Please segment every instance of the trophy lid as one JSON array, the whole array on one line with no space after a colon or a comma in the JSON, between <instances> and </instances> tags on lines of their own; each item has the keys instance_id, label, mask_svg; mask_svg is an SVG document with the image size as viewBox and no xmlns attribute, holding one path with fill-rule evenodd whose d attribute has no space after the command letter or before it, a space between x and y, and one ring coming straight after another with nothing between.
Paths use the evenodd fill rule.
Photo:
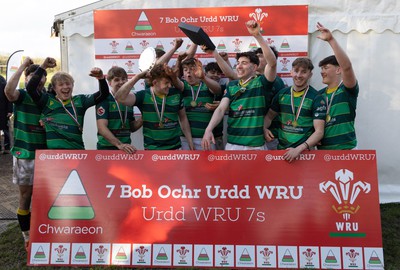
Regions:
<instances>
[{"instance_id":1,"label":"trophy lid","mask_svg":"<svg viewBox=\"0 0 400 270\"><path fill-rule=\"evenodd\" d=\"M181 22L178 26L189 38L192 42L198 45L204 45L209 49L214 51L216 47L213 43L209 37L204 31L202 28L197 26L188 24Z\"/></svg>"}]
</instances>

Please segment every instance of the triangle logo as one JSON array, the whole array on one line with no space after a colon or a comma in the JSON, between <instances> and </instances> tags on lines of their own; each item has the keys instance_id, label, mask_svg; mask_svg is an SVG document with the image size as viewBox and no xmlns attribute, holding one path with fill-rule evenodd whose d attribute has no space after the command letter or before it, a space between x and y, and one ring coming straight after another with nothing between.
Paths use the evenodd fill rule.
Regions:
<instances>
[{"instance_id":1,"label":"triangle logo","mask_svg":"<svg viewBox=\"0 0 400 270\"><path fill-rule=\"evenodd\" d=\"M48 218L55 220L89 220L94 218L95 214L92 206L88 196L77 171L76 170L72 170L58 195L52 205L48 213Z\"/></svg>"},{"instance_id":2,"label":"triangle logo","mask_svg":"<svg viewBox=\"0 0 400 270\"><path fill-rule=\"evenodd\" d=\"M152 30L152 27L144 11L142 11L140 15L137 23L136 24L134 29L140 31Z\"/></svg>"}]
</instances>

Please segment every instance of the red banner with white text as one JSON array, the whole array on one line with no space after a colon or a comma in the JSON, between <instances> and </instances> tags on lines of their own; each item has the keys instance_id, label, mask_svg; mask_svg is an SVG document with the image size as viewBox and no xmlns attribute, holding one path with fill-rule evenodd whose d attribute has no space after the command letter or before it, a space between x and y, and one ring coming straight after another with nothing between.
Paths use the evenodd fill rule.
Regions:
<instances>
[{"instance_id":1,"label":"red banner with white text","mask_svg":"<svg viewBox=\"0 0 400 270\"><path fill-rule=\"evenodd\" d=\"M284 151L139 151L131 155L118 151L69 151L43 150L36 153L34 194L32 203L31 242L28 265L86 266L97 265L119 265L125 267L160 268L165 267L284 268L351 269L383 269L383 258L376 159L375 151L360 150L350 151L305 151L292 165L281 159Z\"/></svg>"},{"instance_id":2,"label":"red banner with white text","mask_svg":"<svg viewBox=\"0 0 400 270\"><path fill-rule=\"evenodd\" d=\"M124 68L130 77L139 72L138 59L142 51L148 47L156 48L167 52L173 48L173 42L175 38L183 38L183 45L176 52L172 58L170 65L174 65L177 54L190 48L191 42L177 25L182 22L201 27L210 37L219 52L227 52L233 67L236 63L236 53L250 51L260 46L255 39L249 34L245 24L249 20L256 20L260 25L263 36L268 44L276 47L279 54L277 72L287 85L292 85L292 80L290 74L291 64L298 57L308 57L308 5L288 5L286 6L258 6L175 8L153 9L98 10L94 10L94 38L96 65L107 71L113 66L118 66ZM205 64L216 60L211 55L203 53L199 47L195 56ZM141 81L135 85L135 90L142 90L145 82Z\"/></svg>"}]
</instances>

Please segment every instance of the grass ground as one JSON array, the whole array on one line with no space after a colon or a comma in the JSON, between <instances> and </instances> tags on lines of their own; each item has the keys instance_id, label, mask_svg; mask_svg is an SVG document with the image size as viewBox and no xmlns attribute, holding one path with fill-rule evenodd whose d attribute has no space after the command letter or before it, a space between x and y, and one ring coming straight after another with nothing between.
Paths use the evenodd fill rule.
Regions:
<instances>
[{"instance_id":1,"label":"grass ground","mask_svg":"<svg viewBox=\"0 0 400 270\"><path fill-rule=\"evenodd\" d=\"M389 204L381 204L381 212L382 232L383 246L384 250L385 270L400 270L400 203L391 203Z\"/></svg>"},{"instance_id":2,"label":"grass ground","mask_svg":"<svg viewBox=\"0 0 400 270\"><path fill-rule=\"evenodd\" d=\"M390 203L388 204L381 204L382 235L384 252L385 270L400 270L400 203ZM5 232L0 235L0 269L29 269L31 268L26 266L26 259L27 255L24 248L22 238L17 224L13 223ZM35 267L34 269L70 269L72 268L60 267L54 268L52 267ZM120 269L116 267L109 267L106 269ZM97 268L101 270L105 268Z\"/></svg>"}]
</instances>

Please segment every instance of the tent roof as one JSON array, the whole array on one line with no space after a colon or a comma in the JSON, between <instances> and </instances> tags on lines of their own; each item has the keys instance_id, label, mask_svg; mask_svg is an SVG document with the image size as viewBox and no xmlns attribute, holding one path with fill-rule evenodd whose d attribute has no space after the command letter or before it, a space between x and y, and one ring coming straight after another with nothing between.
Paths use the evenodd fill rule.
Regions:
<instances>
[{"instance_id":1,"label":"tent roof","mask_svg":"<svg viewBox=\"0 0 400 270\"><path fill-rule=\"evenodd\" d=\"M331 30L337 30L346 33L354 30L363 33L370 31L381 33L387 30L390 30L396 33L400 33L400 1L394 0L344 0L340 1L324 0L312 0L309 6L309 33L316 32L315 25L319 20Z\"/></svg>"},{"instance_id":2,"label":"tent roof","mask_svg":"<svg viewBox=\"0 0 400 270\"><path fill-rule=\"evenodd\" d=\"M357 31L361 33L372 31L379 33L389 30L399 34L400 30L400 1L394 0L343 0L339 1L325 0L270 0L267 5L309 5L309 34L316 31L315 25L319 21L334 32L336 30L345 33L352 31ZM265 5L265 1L251 0L245 2L241 0L197 0L192 1L180 0L164 0L154 1L150 3L137 0L101 0L85 6L56 15L53 27L58 33L60 24L67 20L69 21L65 26L63 33L67 37L76 34L86 37L92 35L94 32L92 11L98 9L134 9L157 8L171 8L178 7L182 8L216 6L250 6Z\"/></svg>"}]
</instances>

